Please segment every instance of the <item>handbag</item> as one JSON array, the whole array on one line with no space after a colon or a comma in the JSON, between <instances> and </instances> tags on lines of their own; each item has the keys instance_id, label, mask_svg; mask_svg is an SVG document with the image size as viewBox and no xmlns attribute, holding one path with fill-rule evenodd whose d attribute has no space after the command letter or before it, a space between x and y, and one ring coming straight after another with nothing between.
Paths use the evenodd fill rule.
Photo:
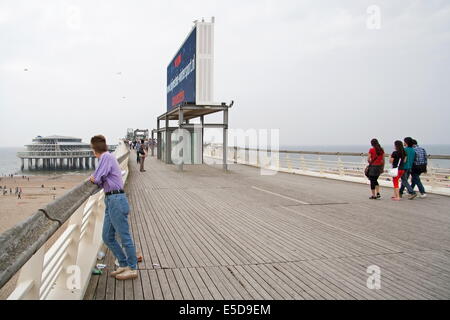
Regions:
<instances>
[{"instance_id":1,"label":"handbag","mask_svg":"<svg viewBox=\"0 0 450 320\"><path fill-rule=\"evenodd\" d=\"M402 160L403 159L399 158L398 164L396 168L393 168L389 169L388 174L390 177L394 177L393 178L398 176L398 172L399 170L400 164Z\"/></svg>"},{"instance_id":2,"label":"handbag","mask_svg":"<svg viewBox=\"0 0 450 320\"><path fill-rule=\"evenodd\" d=\"M370 174L370 170L372 166L372 164L376 161L379 156L378 154L373 161L370 162L368 166L366 166L365 171L365 175L368 179L371 175Z\"/></svg>"}]
</instances>

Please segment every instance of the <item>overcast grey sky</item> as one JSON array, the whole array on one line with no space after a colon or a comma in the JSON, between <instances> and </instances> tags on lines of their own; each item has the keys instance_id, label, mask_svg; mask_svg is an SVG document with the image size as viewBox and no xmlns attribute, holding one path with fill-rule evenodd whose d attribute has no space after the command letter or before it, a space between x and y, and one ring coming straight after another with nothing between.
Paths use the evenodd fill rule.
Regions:
<instances>
[{"instance_id":1,"label":"overcast grey sky","mask_svg":"<svg viewBox=\"0 0 450 320\"><path fill-rule=\"evenodd\" d=\"M373 137L379 137L383 144L391 144L392 140L409 135L416 137L424 144L448 143L450 111L450 1L372 1L357 0L339 1L260 0L242 1L129 1L36 1L0 0L0 146L21 146L37 135L61 134L82 137L86 142L93 134L102 133L112 142L125 135L127 128L155 128L155 117L166 109L166 67L190 30L194 19L215 16L215 101L236 100L229 117L232 128L280 128L281 144L298 145L318 145L366 144ZM379 6L381 15L380 29L369 29L367 8L371 5Z\"/></svg>"}]
</instances>

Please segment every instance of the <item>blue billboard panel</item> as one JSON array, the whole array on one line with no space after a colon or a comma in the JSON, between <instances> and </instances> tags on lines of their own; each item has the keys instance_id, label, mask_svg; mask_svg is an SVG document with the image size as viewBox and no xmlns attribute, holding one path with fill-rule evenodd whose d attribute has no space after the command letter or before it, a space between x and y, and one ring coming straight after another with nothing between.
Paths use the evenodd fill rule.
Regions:
<instances>
[{"instance_id":1,"label":"blue billboard panel","mask_svg":"<svg viewBox=\"0 0 450 320\"><path fill-rule=\"evenodd\" d=\"M196 65L196 29L195 27L167 68L167 111L169 111L175 107L185 102L190 103L195 103L196 99L196 71L195 73Z\"/></svg>"}]
</instances>

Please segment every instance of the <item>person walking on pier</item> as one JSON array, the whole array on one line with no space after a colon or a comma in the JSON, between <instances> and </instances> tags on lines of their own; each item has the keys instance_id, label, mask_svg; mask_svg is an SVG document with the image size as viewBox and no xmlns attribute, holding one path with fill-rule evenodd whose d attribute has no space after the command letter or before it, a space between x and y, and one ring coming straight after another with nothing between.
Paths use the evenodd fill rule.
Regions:
<instances>
[{"instance_id":1,"label":"person walking on pier","mask_svg":"<svg viewBox=\"0 0 450 320\"><path fill-rule=\"evenodd\" d=\"M409 178L411 174L411 170L414 162L415 156L415 151L413 148L413 139L410 137L406 137L404 140L405 151L407 157L403 168L405 171L401 179L400 196L401 198L403 194L405 189L406 188L410 196L409 197L410 200L414 199L417 195L416 193L411 186L409 182Z\"/></svg>"},{"instance_id":2,"label":"person walking on pier","mask_svg":"<svg viewBox=\"0 0 450 320\"><path fill-rule=\"evenodd\" d=\"M381 198L379 185L378 180L379 176L383 173L384 169L384 151L377 139L372 139L371 142L372 147L369 151L368 157L367 162L368 160L369 165L367 169L367 177L369 178L372 195L369 199L377 199Z\"/></svg>"},{"instance_id":3,"label":"person walking on pier","mask_svg":"<svg viewBox=\"0 0 450 320\"><path fill-rule=\"evenodd\" d=\"M141 140L140 148L137 151L137 152L139 156L140 168L140 172L145 172L144 165L145 159L147 155L147 151L144 142L144 140Z\"/></svg>"},{"instance_id":4,"label":"person walking on pier","mask_svg":"<svg viewBox=\"0 0 450 320\"><path fill-rule=\"evenodd\" d=\"M411 187L414 191L414 189L417 184L420 194L421 192L421 198L426 198L426 192L420 178L420 175L427 172L427 154L425 149L419 146L417 141L413 139L413 147L415 151L415 157L413 165L411 171Z\"/></svg>"},{"instance_id":5,"label":"person walking on pier","mask_svg":"<svg viewBox=\"0 0 450 320\"><path fill-rule=\"evenodd\" d=\"M138 277L137 264L136 249L132 239L128 220L129 210L129 205L127 197L123 189L123 184L121 171L117 160L114 155L108 152L105 136L98 135L91 138L91 146L95 155L99 160L98 165L94 173L90 178L91 182L104 189L105 195L105 212L102 236L104 242L112 252L119 262L119 268L110 274L118 280L134 279ZM118 234L121 242L121 246L116 239L116 231Z\"/></svg>"},{"instance_id":6,"label":"person walking on pier","mask_svg":"<svg viewBox=\"0 0 450 320\"><path fill-rule=\"evenodd\" d=\"M394 197L393 195L392 200L398 201L402 198L400 198L399 189L399 181L403 175L404 173L404 165L406 158L406 153L404 149L402 141L398 140L396 141L395 142L395 151L391 154L390 163L392 164L392 168L398 168L398 175L395 177L393 177L394 193Z\"/></svg>"},{"instance_id":7,"label":"person walking on pier","mask_svg":"<svg viewBox=\"0 0 450 320\"><path fill-rule=\"evenodd\" d=\"M136 141L135 148L137 156L137 164L140 164L140 152L139 154L140 146L140 142L138 141Z\"/></svg>"}]
</instances>

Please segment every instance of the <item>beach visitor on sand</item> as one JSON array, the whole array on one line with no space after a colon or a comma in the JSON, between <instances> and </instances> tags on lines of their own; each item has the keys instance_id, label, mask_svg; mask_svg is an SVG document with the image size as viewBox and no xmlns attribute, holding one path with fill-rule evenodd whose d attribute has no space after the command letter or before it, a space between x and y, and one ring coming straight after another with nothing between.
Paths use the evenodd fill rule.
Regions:
<instances>
[{"instance_id":1,"label":"beach visitor on sand","mask_svg":"<svg viewBox=\"0 0 450 320\"><path fill-rule=\"evenodd\" d=\"M129 205L127 197L123 189L123 184L121 172L118 162L114 155L108 152L105 136L98 135L91 138L91 144L95 157L99 159L98 165L94 173L90 178L91 182L96 184L103 188L105 193L105 213L102 236L104 242L112 252L119 262L119 267L110 275L119 280L133 279L138 277L136 250L130 233L130 229L128 219L129 209ZM116 231L118 235L122 245L120 245L116 239Z\"/></svg>"},{"instance_id":2,"label":"beach visitor on sand","mask_svg":"<svg viewBox=\"0 0 450 320\"><path fill-rule=\"evenodd\" d=\"M369 199L377 199L381 198L379 185L378 180L379 176L383 173L384 169L384 151L377 139L371 139L371 145L373 147L369 150L368 157L367 162L368 160L369 165L367 169L367 176L370 181L370 184L372 195Z\"/></svg>"}]
</instances>

